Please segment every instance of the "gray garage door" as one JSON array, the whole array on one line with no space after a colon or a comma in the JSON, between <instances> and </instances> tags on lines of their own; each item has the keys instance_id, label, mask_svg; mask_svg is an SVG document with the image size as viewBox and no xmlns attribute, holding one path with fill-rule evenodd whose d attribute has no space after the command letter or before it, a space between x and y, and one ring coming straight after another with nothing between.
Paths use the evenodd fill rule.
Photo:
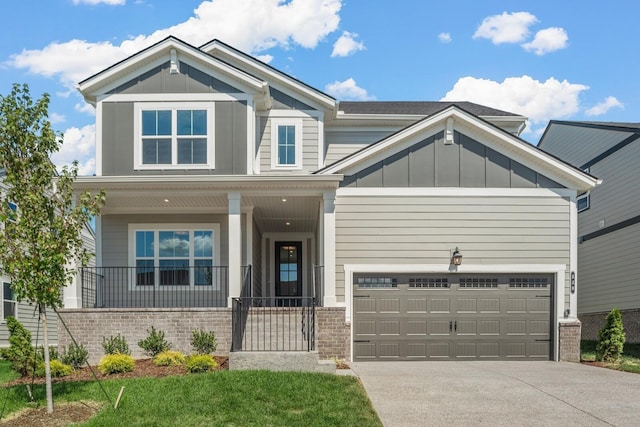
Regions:
<instances>
[{"instance_id":1,"label":"gray garage door","mask_svg":"<svg viewBox=\"0 0 640 427\"><path fill-rule=\"evenodd\" d=\"M531 359L550 360L552 350L552 310L553 276L515 274L477 275L447 274L440 275L418 274L355 274L354 279L353 314L354 360L416 360Z\"/></svg>"}]
</instances>

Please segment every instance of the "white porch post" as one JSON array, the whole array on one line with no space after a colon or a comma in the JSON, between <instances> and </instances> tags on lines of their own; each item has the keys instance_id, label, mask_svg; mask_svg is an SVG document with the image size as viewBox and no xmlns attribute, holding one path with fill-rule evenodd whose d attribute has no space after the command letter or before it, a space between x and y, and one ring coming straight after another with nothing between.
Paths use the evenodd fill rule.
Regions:
<instances>
[{"instance_id":1,"label":"white porch post","mask_svg":"<svg viewBox=\"0 0 640 427\"><path fill-rule=\"evenodd\" d=\"M229 285L228 307L232 307L232 298L241 296L241 262L242 258L241 213L241 197L239 192L230 192L228 195L228 274Z\"/></svg>"},{"instance_id":2,"label":"white porch post","mask_svg":"<svg viewBox=\"0 0 640 427\"><path fill-rule=\"evenodd\" d=\"M63 288L63 308L82 308L82 291L81 293L82 285L81 276L79 266L74 263L67 263L65 267L69 269L75 268L75 274L71 281Z\"/></svg>"},{"instance_id":3,"label":"white porch post","mask_svg":"<svg viewBox=\"0 0 640 427\"><path fill-rule=\"evenodd\" d=\"M335 277L336 273L335 260L335 191L325 191L323 195L324 209L323 220L323 237L324 283L324 307L336 307L336 294Z\"/></svg>"}]
</instances>

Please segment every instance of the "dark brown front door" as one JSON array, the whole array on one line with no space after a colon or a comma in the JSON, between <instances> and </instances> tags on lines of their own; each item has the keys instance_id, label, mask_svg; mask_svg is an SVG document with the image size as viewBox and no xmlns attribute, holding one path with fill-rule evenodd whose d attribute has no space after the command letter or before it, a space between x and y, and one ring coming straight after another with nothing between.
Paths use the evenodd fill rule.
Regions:
<instances>
[{"instance_id":1,"label":"dark brown front door","mask_svg":"<svg viewBox=\"0 0 640 427\"><path fill-rule=\"evenodd\" d=\"M275 242L275 293L277 297L302 297L302 265L301 242Z\"/></svg>"}]
</instances>

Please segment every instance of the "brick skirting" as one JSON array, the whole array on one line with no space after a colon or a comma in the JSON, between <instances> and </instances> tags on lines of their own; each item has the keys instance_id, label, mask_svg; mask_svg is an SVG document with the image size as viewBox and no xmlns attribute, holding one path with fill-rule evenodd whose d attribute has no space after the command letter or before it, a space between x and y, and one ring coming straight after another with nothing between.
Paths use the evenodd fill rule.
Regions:
<instances>
[{"instance_id":1,"label":"brick skirting","mask_svg":"<svg viewBox=\"0 0 640 427\"><path fill-rule=\"evenodd\" d=\"M230 353L232 338L231 308L187 308L147 309L67 309L59 311L62 318L78 343L84 345L88 350L90 363L97 363L104 353L102 346L102 338L120 334L125 337L134 358L146 357L137 343L148 336L147 330L154 326L156 330L165 331L165 339L172 344L172 348L188 354L192 351L190 343L192 330L199 329L215 332L218 344L216 354L225 355ZM345 322L345 308L317 307L316 312L316 348L321 359L329 359L335 357L348 360L349 350L350 328ZM71 342L71 338L62 324L58 319L58 348L67 347Z\"/></svg>"},{"instance_id":2,"label":"brick skirting","mask_svg":"<svg viewBox=\"0 0 640 427\"><path fill-rule=\"evenodd\" d=\"M587 340L598 340L598 333L601 328L603 328L606 322L606 318L609 312L601 312L597 313L579 314L578 316L582 324L582 339ZM621 310L622 320L623 325L626 336L626 342L633 343L640 343L640 309L635 309L633 310Z\"/></svg>"}]
</instances>

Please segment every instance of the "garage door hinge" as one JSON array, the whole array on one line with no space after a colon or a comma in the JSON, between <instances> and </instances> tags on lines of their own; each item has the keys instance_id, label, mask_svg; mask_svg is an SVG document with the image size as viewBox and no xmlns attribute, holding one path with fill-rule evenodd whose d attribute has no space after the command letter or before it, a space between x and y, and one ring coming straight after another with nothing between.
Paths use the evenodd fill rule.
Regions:
<instances>
[{"instance_id":1,"label":"garage door hinge","mask_svg":"<svg viewBox=\"0 0 640 427\"><path fill-rule=\"evenodd\" d=\"M369 340L355 340L352 342L357 343L368 343L371 341Z\"/></svg>"}]
</instances>

